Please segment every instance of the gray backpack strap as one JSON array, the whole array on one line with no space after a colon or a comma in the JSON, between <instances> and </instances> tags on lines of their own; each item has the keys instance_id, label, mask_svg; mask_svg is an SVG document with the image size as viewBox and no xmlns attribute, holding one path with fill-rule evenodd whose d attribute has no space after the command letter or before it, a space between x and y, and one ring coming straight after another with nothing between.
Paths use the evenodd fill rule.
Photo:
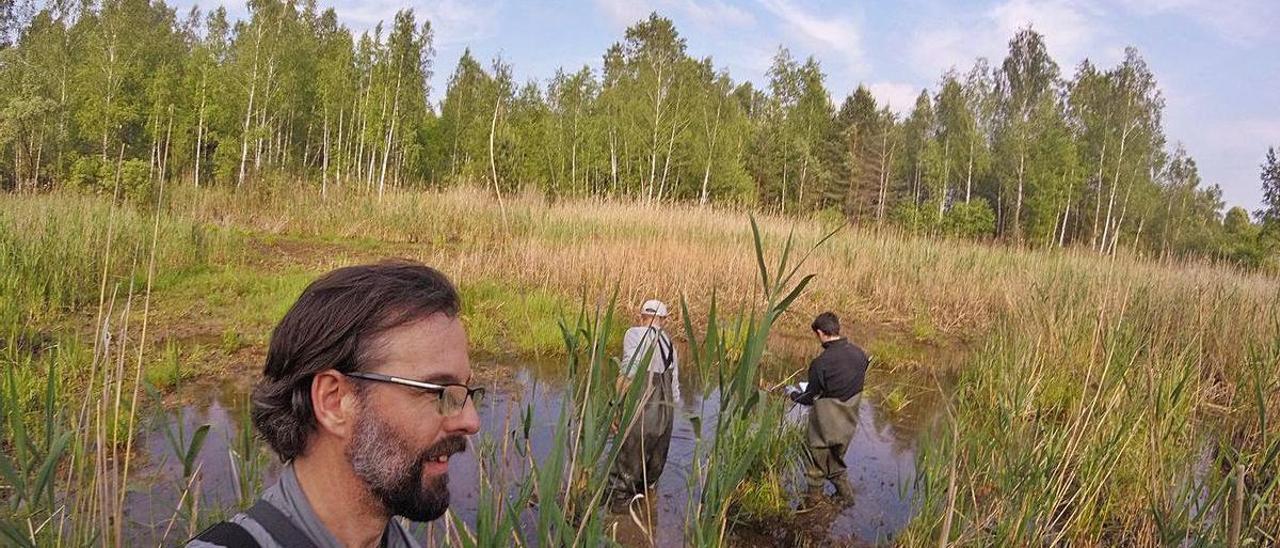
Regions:
<instances>
[{"instance_id":1,"label":"gray backpack strap","mask_svg":"<svg viewBox=\"0 0 1280 548\"><path fill-rule=\"evenodd\" d=\"M674 347L672 341L666 336L665 332L659 330L657 333L656 342L664 367L669 370L674 362Z\"/></svg>"},{"instance_id":2,"label":"gray backpack strap","mask_svg":"<svg viewBox=\"0 0 1280 548\"><path fill-rule=\"evenodd\" d=\"M188 542L195 541L200 541L228 548L261 548L256 539L241 526L232 522L224 521L215 524L200 533Z\"/></svg>"},{"instance_id":3,"label":"gray backpack strap","mask_svg":"<svg viewBox=\"0 0 1280 548\"><path fill-rule=\"evenodd\" d=\"M291 548L316 548L312 540L275 506L260 498L246 514L264 527L277 544Z\"/></svg>"}]
</instances>

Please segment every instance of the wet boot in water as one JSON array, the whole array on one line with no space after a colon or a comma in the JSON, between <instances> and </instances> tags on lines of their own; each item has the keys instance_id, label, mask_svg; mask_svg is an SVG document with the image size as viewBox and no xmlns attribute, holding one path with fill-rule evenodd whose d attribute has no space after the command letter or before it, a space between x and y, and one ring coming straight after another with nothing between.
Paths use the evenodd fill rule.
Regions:
<instances>
[{"instance_id":1,"label":"wet boot in water","mask_svg":"<svg viewBox=\"0 0 1280 548\"><path fill-rule=\"evenodd\" d=\"M847 478L842 478L833 482L836 488L835 499L843 506L851 506L854 501L854 494L853 489Z\"/></svg>"}]
</instances>

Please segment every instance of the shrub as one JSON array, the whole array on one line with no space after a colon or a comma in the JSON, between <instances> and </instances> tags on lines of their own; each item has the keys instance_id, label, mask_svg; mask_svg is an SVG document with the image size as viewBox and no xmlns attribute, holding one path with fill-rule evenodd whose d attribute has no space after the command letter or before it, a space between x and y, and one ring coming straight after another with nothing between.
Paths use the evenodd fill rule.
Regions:
<instances>
[{"instance_id":1,"label":"shrub","mask_svg":"<svg viewBox=\"0 0 1280 548\"><path fill-rule=\"evenodd\" d=\"M935 200L922 203L904 202L895 205L890 212L890 218L893 223L914 234L921 234L936 233L939 227L938 216L938 204Z\"/></svg>"},{"instance_id":2,"label":"shrub","mask_svg":"<svg viewBox=\"0 0 1280 548\"><path fill-rule=\"evenodd\" d=\"M829 231L842 226L847 222L844 214L838 208L830 207L814 213L812 219L816 223L821 227L823 231Z\"/></svg>"},{"instance_id":3,"label":"shrub","mask_svg":"<svg viewBox=\"0 0 1280 548\"><path fill-rule=\"evenodd\" d=\"M967 203L959 203L954 205L946 212L943 222L943 229L946 234L959 237L975 239L991 237L995 230L995 215L988 202L982 199L978 199Z\"/></svg>"}]
</instances>

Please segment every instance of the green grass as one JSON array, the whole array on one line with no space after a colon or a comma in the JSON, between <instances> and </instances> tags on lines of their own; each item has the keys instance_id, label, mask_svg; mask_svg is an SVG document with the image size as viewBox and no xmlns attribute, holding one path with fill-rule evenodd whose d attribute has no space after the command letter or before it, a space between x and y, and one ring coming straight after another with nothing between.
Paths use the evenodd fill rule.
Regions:
<instances>
[{"instance_id":1,"label":"green grass","mask_svg":"<svg viewBox=\"0 0 1280 548\"><path fill-rule=\"evenodd\" d=\"M463 303L462 317L468 331L469 341L474 351L495 355L534 357L550 356L563 351L563 339L558 324L558 319L572 314L576 307L572 302L544 289L514 287L489 281L461 283L459 289Z\"/></svg>"},{"instance_id":2,"label":"green grass","mask_svg":"<svg viewBox=\"0 0 1280 548\"><path fill-rule=\"evenodd\" d=\"M165 215L160 216L158 225L147 215L129 207L114 207L99 198L60 193L53 195L19 196L0 194L0 287L8 303L6 317L10 320L37 322L62 312L97 303L105 272L108 291L121 284L145 279L150 253L154 249L157 271L171 273L197 267L229 251L230 242L218 231L200 223ZM23 314L15 318L14 309Z\"/></svg>"},{"instance_id":3,"label":"green grass","mask_svg":"<svg viewBox=\"0 0 1280 548\"><path fill-rule=\"evenodd\" d=\"M777 434L768 440L759 457L742 483L735 498L735 520L744 522L765 531L775 530L779 523L785 523L792 518L792 481L800 474L805 453L805 426L781 422Z\"/></svg>"},{"instance_id":4,"label":"green grass","mask_svg":"<svg viewBox=\"0 0 1280 548\"><path fill-rule=\"evenodd\" d=\"M896 339L882 338L870 342L866 348L869 355L873 360L873 366L875 371L896 371L900 369L909 370L919 368L925 365L924 361L929 358L928 351Z\"/></svg>"},{"instance_id":5,"label":"green grass","mask_svg":"<svg viewBox=\"0 0 1280 548\"><path fill-rule=\"evenodd\" d=\"M908 388L900 384L896 384L880 395L879 402L882 409L894 414L900 413L913 402L908 392Z\"/></svg>"},{"instance_id":6,"label":"green grass","mask_svg":"<svg viewBox=\"0 0 1280 548\"><path fill-rule=\"evenodd\" d=\"M196 376L198 366L192 364L200 364L206 357L206 350L200 345L185 347L177 341L169 340L164 343L162 353L160 357L146 366L143 373L145 381L153 387L164 390L173 390L179 388L182 382Z\"/></svg>"},{"instance_id":7,"label":"green grass","mask_svg":"<svg viewBox=\"0 0 1280 548\"><path fill-rule=\"evenodd\" d=\"M929 343L936 342L939 336L938 330L933 323L924 312L917 312L911 323L911 332L915 341L922 343Z\"/></svg>"}]
</instances>

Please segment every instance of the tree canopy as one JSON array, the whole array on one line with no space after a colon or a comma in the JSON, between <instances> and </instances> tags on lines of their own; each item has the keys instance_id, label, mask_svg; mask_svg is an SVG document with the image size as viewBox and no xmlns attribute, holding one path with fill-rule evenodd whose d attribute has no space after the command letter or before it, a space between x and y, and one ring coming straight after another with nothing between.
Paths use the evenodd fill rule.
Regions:
<instances>
[{"instance_id":1,"label":"tree canopy","mask_svg":"<svg viewBox=\"0 0 1280 548\"><path fill-rule=\"evenodd\" d=\"M505 59L481 60L466 50L454 65L445 90L429 89L436 63L431 24L402 9L391 22L357 34L341 25L336 12L308 1L250 0L246 17L232 21L223 8L180 14L160 0L106 0L80 3L54 2L21 21L11 9L0 12L0 185L19 192L65 185L105 193L119 180L128 197L143 197L161 178L235 187L270 184L383 193L389 188L474 184L502 193L531 187L555 196L607 196L659 202L727 203L797 215L829 211L861 225L893 224L920 233L1009 241L1032 246L1080 246L1108 255L1122 248L1163 257L1205 255L1256 265L1267 255L1261 242L1280 225L1280 165L1271 149L1261 172L1265 201L1256 226L1243 209L1224 216L1221 190L1201 179L1194 159L1180 145L1169 146L1162 125L1164 102L1154 74L1134 47L1113 68L1082 61L1067 78L1036 30L1019 29L999 62L976 59L969 72L948 71L902 115L892 112L865 87L831 91L820 63L779 46L762 87L733 77L708 57L694 55L671 20L654 13L633 25L603 54L599 65L560 69L544 81L516 82Z\"/></svg>"}]
</instances>

